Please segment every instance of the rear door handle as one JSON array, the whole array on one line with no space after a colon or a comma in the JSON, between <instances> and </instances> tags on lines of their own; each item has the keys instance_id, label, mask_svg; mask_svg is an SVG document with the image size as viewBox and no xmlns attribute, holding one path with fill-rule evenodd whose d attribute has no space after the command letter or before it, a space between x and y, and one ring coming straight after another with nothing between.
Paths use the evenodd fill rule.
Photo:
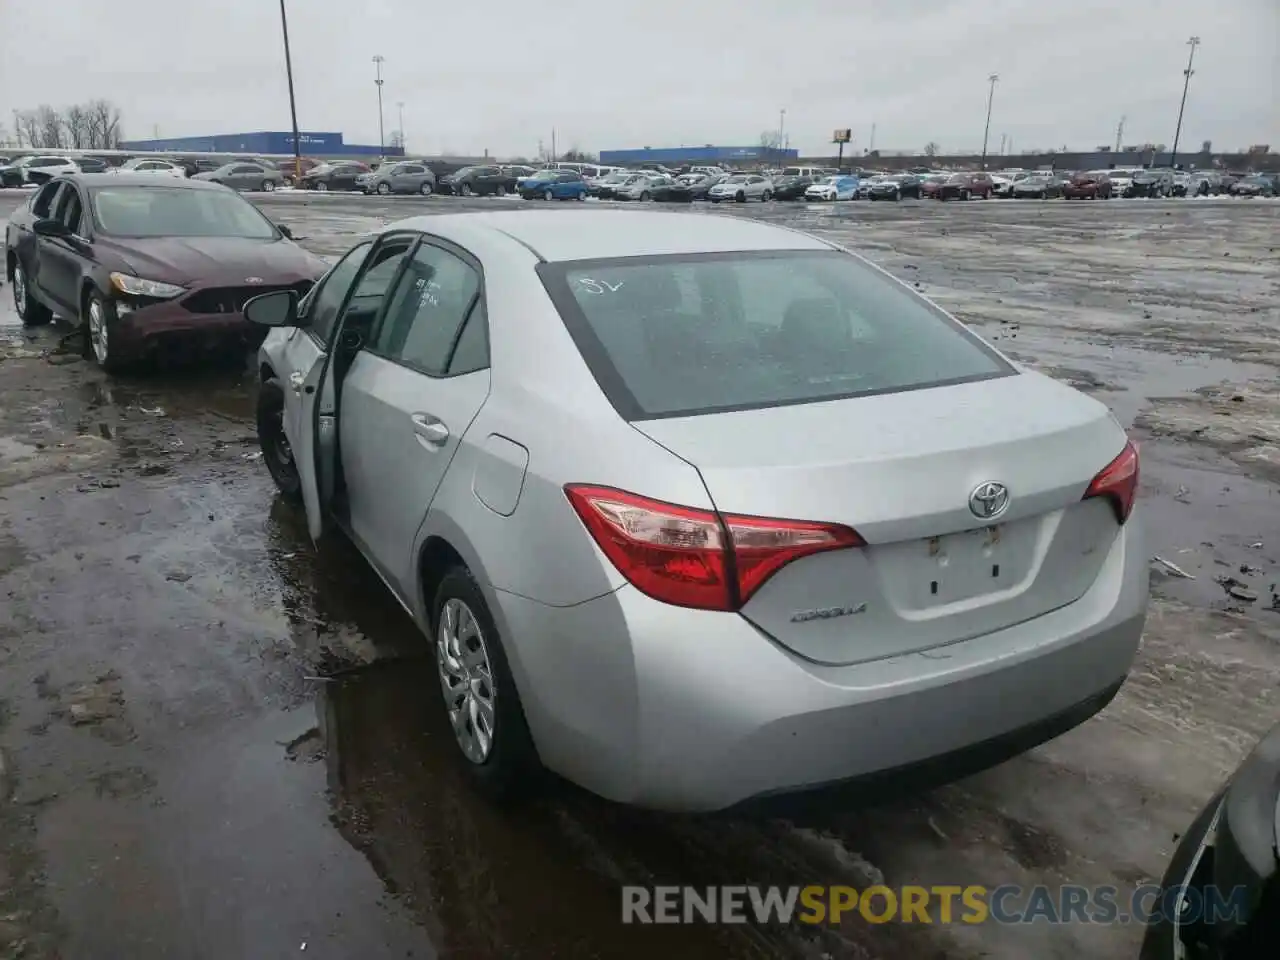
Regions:
<instances>
[{"instance_id":1,"label":"rear door handle","mask_svg":"<svg viewBox=\"0 0 1280 960\"><path fill-rule=\"evenodd\" d=\"M410 417L415 435L423 445L432 448L442 447L449 440L450 433L446 425L436 417L422 413L414 413Z\"/></svg>"}]
</instances>

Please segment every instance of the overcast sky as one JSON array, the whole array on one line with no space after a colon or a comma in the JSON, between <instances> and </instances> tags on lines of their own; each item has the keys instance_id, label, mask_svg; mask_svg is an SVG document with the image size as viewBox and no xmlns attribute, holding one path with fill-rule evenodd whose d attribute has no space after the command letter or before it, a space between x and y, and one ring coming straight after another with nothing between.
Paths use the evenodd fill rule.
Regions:
<instances>
[{"instance_id":1,"label":"overcast sky","mask_svg":"<svg viewBox=\"0 0 1280 960\"><path fill-rule=\"evenodd\" d=\"M1181 143L1190 146L1209 138L1220 149L1265 142L1280 150L1280 0L725 0L545 0L427 3L420 0L287 0L300 129L343 132L349 142L378 143L378 113L372 56L383 55L386 135L398 126L398 102L403 100L406 141L411 152L534 154L555 128L559 150L695 144L751 145L777 126L782 108L790 144L808 154L826 149L834 127L853 127L857 151L868 147L874 123L876 147L916 150L935 140L944 152L981 147L990 72L999 73L990 132L993 153L1006 135L1014 148L1113 144L1121 116L1126 116L1125 143L1172 142L1190 34L1200 35ZM0 122L12 133L12 110L106 96L119 104L129 139L290 128L278 0L54 0L47 2L0 1Z\"/></svg>"}]
</instances>

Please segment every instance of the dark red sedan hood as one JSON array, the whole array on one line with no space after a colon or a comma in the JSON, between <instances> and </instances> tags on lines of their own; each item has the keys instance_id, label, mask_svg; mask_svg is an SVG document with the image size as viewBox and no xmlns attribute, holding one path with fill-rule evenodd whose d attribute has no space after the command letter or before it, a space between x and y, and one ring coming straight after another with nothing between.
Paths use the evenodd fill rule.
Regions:
<instances>
[{"instance_id":1,"label":"dark red sedan hood","mask_svg":"<svg viewBox=\"0 0 1280 960\"><path fill-rule=\"evenodd\" d=\"M327 266L323 262L287 239L261 240L225 237L149 238L119 238L99 237L95 245L105 264L115 259L136 275L149 279L185 285L195 282L208 285L241 285L259 280L265 284L290 284L303 279L317 279Z\"/></svg>"}]
</instances>

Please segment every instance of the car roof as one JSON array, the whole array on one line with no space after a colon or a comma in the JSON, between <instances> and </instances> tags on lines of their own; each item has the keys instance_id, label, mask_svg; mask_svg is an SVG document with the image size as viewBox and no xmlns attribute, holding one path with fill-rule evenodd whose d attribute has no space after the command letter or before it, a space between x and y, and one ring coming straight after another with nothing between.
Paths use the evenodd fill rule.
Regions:
<instances>
[{"instance_id":1,"label":"car roof","mask_svg":"<svg viewBox=\"0 0 1280 960\"><path fill-rule=\"evenodd\" d=\"M143 173L120 172L108 173L73 173L65 174L54 179L76 182L90 189L111 186L136 186L169 189L194 189L198 190L225 189L213 182L190 179L166 177L160 178Z\"/></svg>"},{"instance_id":2,"label":"car roof","mask_svg":"<svg viewBox=\"0 0 1280 960\"><path fill-rule=\"evenodd\" d=\"M720 215L617 210L514 211L468 213L415 217L389 225L385 230L420 230L466 245L466 236L478 230L505 235L534 251L544 261L562 261L599 258L768 250L831 250L827 243L797 231L729 215Z\"/></svg>"}]
</instances>

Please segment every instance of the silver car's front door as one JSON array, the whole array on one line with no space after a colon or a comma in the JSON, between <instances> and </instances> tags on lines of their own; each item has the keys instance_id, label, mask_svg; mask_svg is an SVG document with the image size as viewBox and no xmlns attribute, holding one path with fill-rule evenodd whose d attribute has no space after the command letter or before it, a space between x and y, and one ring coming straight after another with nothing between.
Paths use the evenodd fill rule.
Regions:
<instances>
[{"instance_id":1,"label":"silver car's front door","mask_svg":"<svg viewBox=\"0 0 1280 960\"><path fill-rule=\"evenodd\" d=\"M284 395L284 428L300 478L309 531L315 540L323 533L326 504L322 503L320 477L317 467L317 451L323 449L324 444L318 443L316 406L331 339L338 327L338 320L353 283L372 246L371 240L356 246L328 271L300 306L300 327L290 331L281 352L280 369L275 371Z\"/></svg>"},{"instance_id":2,"label":"silver car's front door","mask_svg":"<svg viewBox=\"0 0 1280 960\"><path fill-rule=\"evenodd\" d=\"M351 533L388 582L405 600L412 595L416 574L412 554L414 539L464 435L487 397L489 386L487 326L479 266L463 251L425 240L407 261L369 347L356 357L343 383L339 430Z\"/></svg>"}]
</instances>

